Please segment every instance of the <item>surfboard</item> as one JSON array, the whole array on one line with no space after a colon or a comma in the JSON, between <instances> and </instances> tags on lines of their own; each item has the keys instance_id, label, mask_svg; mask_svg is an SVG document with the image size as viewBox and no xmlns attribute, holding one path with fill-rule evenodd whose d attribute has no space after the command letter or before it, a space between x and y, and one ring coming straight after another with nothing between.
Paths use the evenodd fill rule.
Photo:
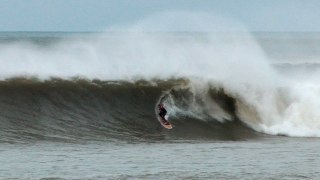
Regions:
<instances>
[{"instance_id":1,"label":"surfboard","mask_svg":"<svg viewBox=\"0 0 320 180\"><path fill-rule=\"evenodd\" d=\"M163 118L159 116L158 115L158 119L161 125L167 129L172 129L173 127L171 123L164 118Z\"/></svg>"}]
</instances>

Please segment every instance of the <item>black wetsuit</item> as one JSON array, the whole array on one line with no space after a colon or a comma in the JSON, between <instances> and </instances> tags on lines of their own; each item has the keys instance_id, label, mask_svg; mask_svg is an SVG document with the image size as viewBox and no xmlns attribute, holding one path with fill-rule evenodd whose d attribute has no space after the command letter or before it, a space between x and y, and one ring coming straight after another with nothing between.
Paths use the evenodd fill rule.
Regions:
<instances>
[{"instance_id":1,"label":"black wetsuit","mask_svg":"<svg viewBox=\"0 0 320 180\"><path fill-rule=\"evenodd\" d=\"M165 108L163 107L159 107L159 116L163 118L165 118L165 116L167 112Z\"/></svg>"}]
</instances>

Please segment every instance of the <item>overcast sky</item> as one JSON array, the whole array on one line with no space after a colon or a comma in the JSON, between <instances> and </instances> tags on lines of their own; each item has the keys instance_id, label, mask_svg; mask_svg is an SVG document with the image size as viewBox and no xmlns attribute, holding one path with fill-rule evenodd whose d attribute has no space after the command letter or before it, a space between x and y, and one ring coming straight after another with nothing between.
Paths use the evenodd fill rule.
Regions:
<instances>
[{"instance_id":1,"label":"overcast sky","mask_svg":"<svg viewBox=\"0 0 320 180\"><path fill-rule=\"evenodd\" d=\"M179 11L204 12L216 14L233 19L243 24L251 31L320 31L320 0L0 0L0 31L102 31L111 26L125 24L131 24L155 13L165 11Z\"/></svg>"}]
</instances>

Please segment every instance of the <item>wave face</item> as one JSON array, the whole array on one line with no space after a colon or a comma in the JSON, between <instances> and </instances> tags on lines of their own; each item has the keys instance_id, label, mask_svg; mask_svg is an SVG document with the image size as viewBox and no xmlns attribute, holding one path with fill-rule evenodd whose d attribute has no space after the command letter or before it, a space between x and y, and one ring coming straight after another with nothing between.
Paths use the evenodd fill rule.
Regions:
<instances>
[{"instance_id":1,"label":"wave face","mask_svg":"<svg viewBox=\"0 0 320 180\"><path fill-rule=\"evenodd\" d=\"M129 28L125 32L115 28L110 28L117 33L91 34L45 33L2 33L0 37L1 119L2 141L37 139L98 139L102 138L112 139L118 137L143 139L169 137L174 139L185 138L207 137L221 139L228 139L258 136L254 131L275 135L302 136L320 137L319 91L319 70L314 65L311 72L302 60L297 64L280 63L272 64L265 50L261 49L260 45L241 25L202 14L169 14L144 20ZM168 117L176 126L175 130L162 134L156 121L155 106L162 98L169 112ZM200 27L192 30L198 32L152 32L149 28L156 24L155 29L161 29L185 21L186 16L190 20L185 26L178 24L177 27ZM265 37L269 43L272 38Z\"/></svg>"},{"instance_id":2,"label":"wave face","mask_svg":"<svg viewBox=\"0 0 320 180\"><path fill-rule=\"evenodd\" d=\"M91 81L80 79L72 80L53 79L44 81L18 78L0 82L0 141L7 142L57 141L77 141L81 140L110 141L118 140L127 141L138 140L136 141L173 140L214 139L219 140L238 140L258 137L258 134L253 132L237 121L230 123L218 123L222 120L236 120L234 99L230 98L220 90L214 90L210 93L212 103L215 102L217 106L212 110L207 109L201 100L192 93L184 80L155 81L151 83L146 81L139 81L134 83L126 82L110 82L95 80ZM157 121L154 109L161 96L168 111L168 117L176 127L173 131L164 130ZM198 105L198 110L193 106ZM213 117L217 114L222 116Z\"/></svg>"}]
</instances>

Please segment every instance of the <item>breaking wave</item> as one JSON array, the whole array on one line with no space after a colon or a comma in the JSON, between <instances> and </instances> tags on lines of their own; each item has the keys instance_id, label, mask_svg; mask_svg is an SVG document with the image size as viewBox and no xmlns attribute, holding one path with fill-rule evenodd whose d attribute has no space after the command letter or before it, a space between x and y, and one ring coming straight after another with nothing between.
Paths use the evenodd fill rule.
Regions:
<instances>
[{"instance_id":1,"label":"breaking wave","mask_svg":"<svg viewBox=\"0 0 320 180\"><path fill-rule=\"evenodd\" d=\"M150 27L150 19L139 23L127 31L99 34L90 34L26 33L2 34L0 40L0 105L1 141L77 139L145 139L178 139L191 138L237 139L260 136L256 132L277 135L320 137L320 114L318 110L320 91L318 80L314 78L318 73L317 68L309 75L307 70L292 74L303 77L303 81L284 73L283 65L272 65L263 51L252 36L243 27L228 21L222 21L205 14L167 14L160 19L156 18L151 24L162 24L161 28L180 22L186 18L190 20L186 26L205 27L205 32L144 32L145 27ZM168 111L168 118L176 127L170 131L164 131L156 120L154 109L162 98Z\"/></svg>"}]
</instances>

